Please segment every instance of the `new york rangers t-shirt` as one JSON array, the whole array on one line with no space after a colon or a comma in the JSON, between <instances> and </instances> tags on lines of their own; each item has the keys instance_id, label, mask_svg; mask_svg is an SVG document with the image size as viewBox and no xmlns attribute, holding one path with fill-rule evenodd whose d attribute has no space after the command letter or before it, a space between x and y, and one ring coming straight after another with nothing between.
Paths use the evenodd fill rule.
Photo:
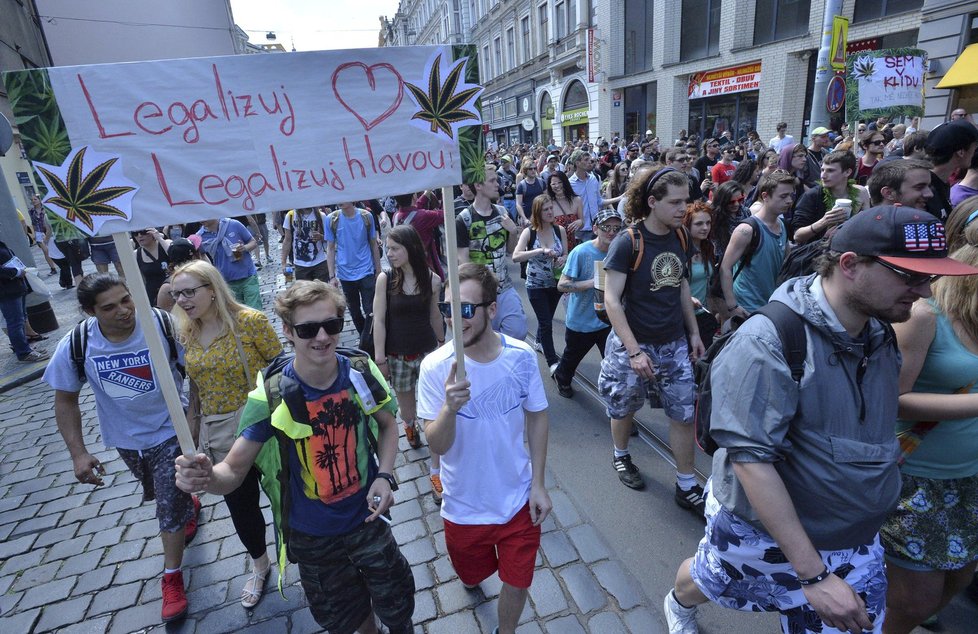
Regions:
<instances>
[{"instance_id":1,"label":"new york rangers t-shirt","mask_svg":"<svg viewBox=\"0 0 978 634\"><path fill-rule=\"evenodd\" d=\"M149 449L171 438L175 433L166 405L150 361L148 347L138 321L132 334L126 341L116 343L106 340L93 317L84 322L87 329L87 348L84 367L86 376L93 389L102 438L104 446L135 450ZM83 386L71 357L70 332L60 341L42 379L53 388L67 392L79 392ZM171 361L170 366L178 390L182 389L183 380ZM180 362L183 356L182 348L177 343Z\"/></svg>"}]
</instances>

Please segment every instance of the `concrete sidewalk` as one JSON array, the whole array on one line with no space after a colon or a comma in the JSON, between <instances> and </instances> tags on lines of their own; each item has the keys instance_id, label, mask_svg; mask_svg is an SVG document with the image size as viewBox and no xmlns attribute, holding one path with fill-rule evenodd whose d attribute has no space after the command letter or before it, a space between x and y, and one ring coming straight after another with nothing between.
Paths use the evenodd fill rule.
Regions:
<instances>
[{"instance_id":1,"label":"concrete sidewalk","mask_svg":"<svg viewBox=\"0 0 978 634\"><path fill-rule=\"evenodd\" d=\"M238 599L246 577L246 557L220 496L204 495L199 534L185 555L184 572L191 612L185 621L165 627L160 624L162 554L153 504L142 504L140 488L116 453L101 446L92 393L86 385L81 394L85 442L106 467L105 486L94 489L75 480L70 459L53 420L51 389L37 379L0 394L0 570L0 632L204 632L319 632L308 609L293 565L287 569L285 599L271 589L252 613L243 610ZM558 481L546 473L555 512L546 521L530 598L518 631L522 633L629 632L663 632L658 606L650 603L598 533L586 522ZM442 520L430 495L426 448L411 450L402 436L394 473L401 484L392 513L394 534L413 570L417 586L415 616L416 631L431 634L491 632L495 624L500 581L494 576L474 591L466 591L457 578L446 553ZM267 308L283 280L276 264L261 271L263 299ZM352 344L355 336L351 329L343 336L343 344ZM74 323L61 324L64 332Z\"/></svg>"}]
</instances>

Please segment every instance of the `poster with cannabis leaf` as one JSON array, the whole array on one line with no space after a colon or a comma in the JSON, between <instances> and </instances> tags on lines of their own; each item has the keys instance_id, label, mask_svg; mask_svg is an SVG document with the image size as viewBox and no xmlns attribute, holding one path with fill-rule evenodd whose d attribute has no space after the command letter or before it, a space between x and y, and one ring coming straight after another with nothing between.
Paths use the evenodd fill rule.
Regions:
<instances>
[{"instance_id":1,"label":"poster with cannabis leaf","mask_svg":"<svg viewBox=\"0 0 978 634\"><path fill-rule=\"evenodd\" d=\"M862 51L851 54L847 57L846 92L846 115L848 121L876 119L881 116L892 117L923 116L924 84L923 74L926 67L927 53L921 49L905 47L873 51Z\"/></svg>"},{"instance_id":2,"label":"poster with cannabis leaf","mask_svg":"<svg viewBox=\"0 0 978 634\"><path fill-rule=\"evenodd\" d=\"M484 174L477 56L474 46L421 46L264 55L250 55L37 69L4 73L3 78L26 150L45 189L43 201L63 231L99 235L221 217L364 200L483 180Z\"/></svg>"}]
</instances>

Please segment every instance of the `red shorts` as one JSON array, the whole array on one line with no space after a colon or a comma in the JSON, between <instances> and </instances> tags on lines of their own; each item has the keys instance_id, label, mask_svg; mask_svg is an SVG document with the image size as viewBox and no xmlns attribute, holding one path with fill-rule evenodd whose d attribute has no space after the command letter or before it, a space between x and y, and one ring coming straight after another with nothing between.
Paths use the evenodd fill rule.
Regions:
<instances>
[{"instance_id":1,"label":"red shorts","mask_svg":"<svg viewBox=\"0 0 978 634\"><path fill-rule=\"evenodd\" d=\"M508 523L500 525L461 525L445 520L445 539L451 561L462 583L470 586L478 584L498 570L500 581L517 588L529 588L532 582L536 554L540 544L541 527L532 525L528 502Z\"/></svg>"}]
</instances>

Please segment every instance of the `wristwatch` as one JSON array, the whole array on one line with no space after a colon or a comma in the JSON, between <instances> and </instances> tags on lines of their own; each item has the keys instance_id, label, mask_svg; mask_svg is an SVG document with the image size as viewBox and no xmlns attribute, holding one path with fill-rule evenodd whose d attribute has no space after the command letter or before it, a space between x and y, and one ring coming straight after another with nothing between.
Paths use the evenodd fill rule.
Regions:
<instances>
[{"instance_id":1,"label":"wristwatch","mask_svg":"<svg viewBox=\"0 0 978 634\"><path fill-rule=\"evenodd\" d=\"M397 491L399 487L396 480L392 474L384 472L378 472L376 477L382 478L388 481L392 492Z\"/></svg>"}]
</instances>

